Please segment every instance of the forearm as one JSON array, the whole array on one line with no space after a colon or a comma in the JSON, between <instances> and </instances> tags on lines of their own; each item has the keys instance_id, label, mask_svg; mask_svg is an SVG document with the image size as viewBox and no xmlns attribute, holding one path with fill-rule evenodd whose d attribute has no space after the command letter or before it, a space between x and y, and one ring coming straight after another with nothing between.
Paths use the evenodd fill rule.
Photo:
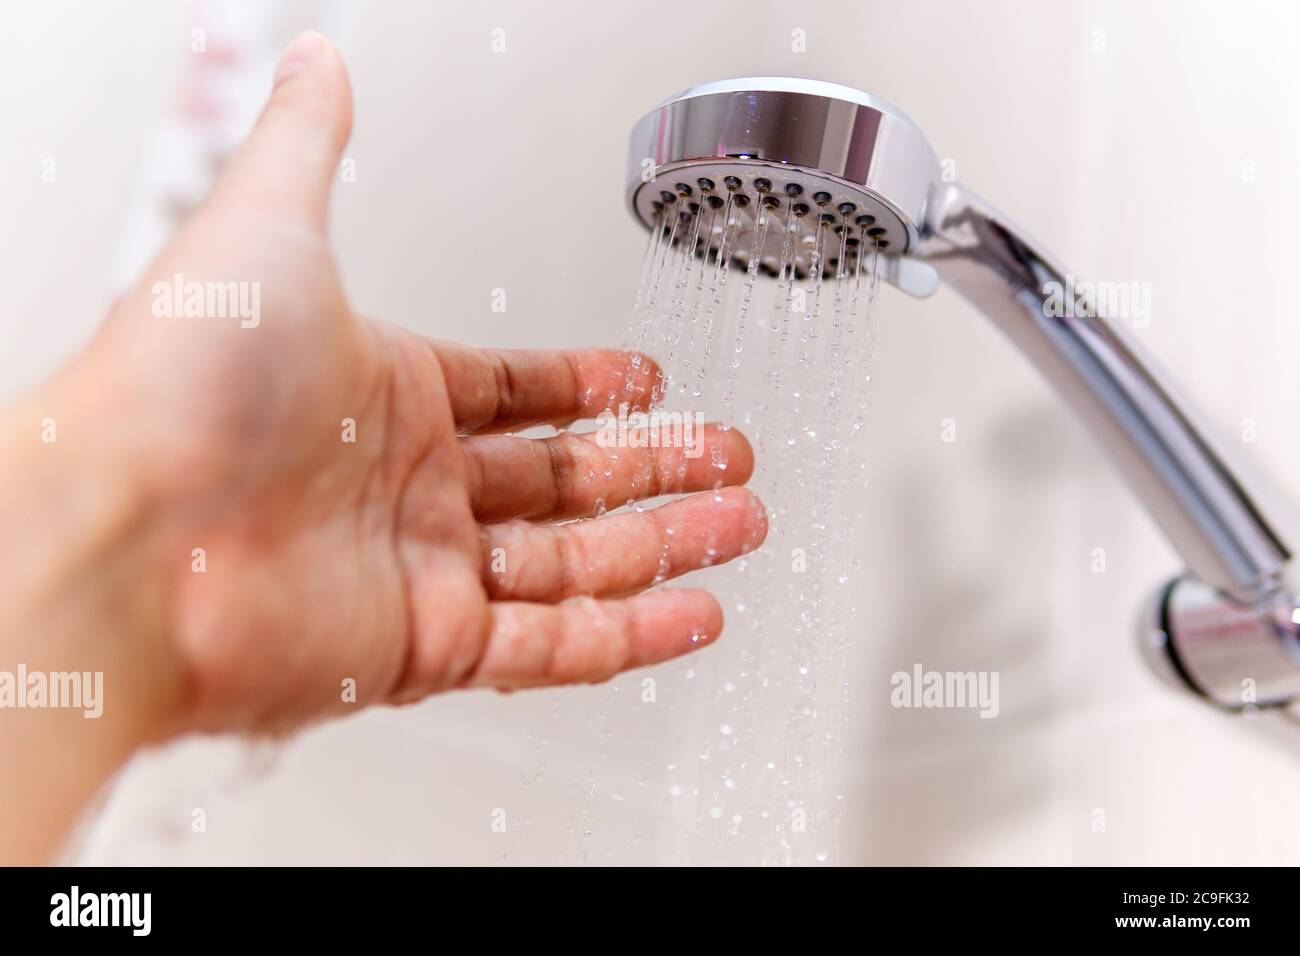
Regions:
<instances>
[{"instance_id":1,"label":"forearm","mask_svg":"<svg viewBox=\"0 0 1300 956\"><path fill-rule=\"evenodd\" d=\"M0 700L0 861L43 862L56 852L83 805L136 748L156 735L176 702L168 699L180 684L166 670L168 655L159 652L161 608L156 537L148 532L151 510L146 491L134 479L131 442L120 442L126 409L114 407L107 388L84 363L0 415Z\"/></svg>"}]
</instances>

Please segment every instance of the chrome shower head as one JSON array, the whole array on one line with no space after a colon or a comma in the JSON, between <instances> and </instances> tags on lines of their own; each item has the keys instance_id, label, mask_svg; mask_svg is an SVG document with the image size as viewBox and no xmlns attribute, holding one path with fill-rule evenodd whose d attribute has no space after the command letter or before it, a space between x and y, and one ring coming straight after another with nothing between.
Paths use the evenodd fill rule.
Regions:
<instances>
[{"instance_id":1,"label":"chrome shower head","mask_svg":"<svg viewBox=\"0 0 1300 956\"><path fill-rule=\"evenodd\" d=\"M721 219L690 252L717 255L728 232L742 238L726 246L727 257L759 256L758 270L774 273L782 231L759 228L773 217L837 231L862 268L866 249L874 273L915 296L930 295L941 278L997 324L1081 417L1182 555L1191 572L1161 591L1156 625L1158 652L1183 684L1226 709L1300 704L1300 605L1293 552L1260 500L1248 493L1239 468L1202 432L1118 323L1127 316L1100 314L1091 286L1080 286L1027 234L960 184L944 178L935 152L908 116L874 96L842 86L801 79L761 77L701 84L665 101L641 119L631 133L627 182L628 200L639 221L680 241L685 231L666 228L714 208L728 210ZM792 259L795 279L835 270L834 261L820 261L825 244L795 228L801 239ZM1260 695L1246 703L1233 696L1246 678Z\"/></svg>"},{"instance_id":2,"label":"chrome shower head","mask_svg":"<svg viewBox=\"0 0 1300 956\"><path fill-rule=\"evenodd\" d=\"M847 256L876 251L891 259L918 247L927 210L939 180L939 160L915 124L901 111L873 96L844 86L805 79L763 77L730 80L696 86L663 102L639 121L630 136L627 195L634 215L650 229L672 215L689 216L725 207L734 222L738 259L744 266L756 225L766 215L786 223L791 215L846 236ZM933 271L894 262L881 270L883 277L915 295L928 295L937 286ZM782 244L781 232L773 228L759 253L762 272L775 274ZM813 264L811 235L793 254L795 275L805 275ZM716 251L710 236L699 251ZM820 267L829 272L837 263L827 260Z\"/></svg>"}]
</instances>

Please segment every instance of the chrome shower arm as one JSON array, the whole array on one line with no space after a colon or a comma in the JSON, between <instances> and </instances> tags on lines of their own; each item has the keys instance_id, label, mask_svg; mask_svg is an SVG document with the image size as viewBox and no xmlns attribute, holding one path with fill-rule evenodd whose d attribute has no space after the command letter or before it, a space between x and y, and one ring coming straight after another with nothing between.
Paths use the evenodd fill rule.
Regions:
<instances>
[{"instance_id":1,"label":"chrome shower arm","mask_svg":"<svg viewBox=\"0 0 1300 956\"><path fill-rule=\"evenodd\" d=\"M936 188L915 254L932 265L943 280L993 320L1041 372L1083 420L1185 560L1192 574L1163 589L1152 628L1168 661L1157 668L1225 707L1286 702L1300 696L1300 646L1297 642L1296 601L1285 580L1292 553L1275 524L1239 480L1227 458L1192 421L1188 407L1178 401L1114 318L1101 317L1092 298L1076 293L1074 280L1022 231L957 183Z\"/></svg>"},{"instance_id":2,"label":"chrome shower arm","mask_svg":"<svg viewBox=\"0 0 1300 956\"><path fill-rule=\"evenodd\" d=\"M1079 414L1182 555L1191 573L1160 589L1141 644L1158 673L1225 708L1252 713L1255 707L1300 705L1300 613L1295 596L1300 579L1271 498L1268 510L1246 489L1237 466L1215 446L1120 328L1124 315L1101 316L1096 301L1021 231L958 184L945 182L939 158L914 122L894 106L861 90L799 78L751 77L698 85L664 101L635 124L629 141L627 195L632 213L649 229L660 230L709 206L729 210L728 228L753 240L748 254L772 275L785 257L777 231L759 231L757 210L813 223L840 236L859 264L870 254L876 275L911 295L925 297L943 279L998 324ZM807 275L824 268L816 241L791 253L793 275Z\"/></svg>"},{"instance_id":3,"label":"chrome shower arm","mask_svg":"<svg viewBox=\"0 0 1300 956\"><path fill-rule=\"evenodd\" d=\"M1240 483L1229 464L1189 418L1188 409L1177 401L1115 319L1097 315L1096 302L1073 291L1074 280L1014 225L956 183L939 190L917 253L937 269L941 278L993 320L1043 374L1082 419L1135 490L1197 577L1219 590L1247 602L1275 589L1291 553L1275 528ZM1062 289L1070 308L1060 309Z\"/></svg>"}]
</instances>

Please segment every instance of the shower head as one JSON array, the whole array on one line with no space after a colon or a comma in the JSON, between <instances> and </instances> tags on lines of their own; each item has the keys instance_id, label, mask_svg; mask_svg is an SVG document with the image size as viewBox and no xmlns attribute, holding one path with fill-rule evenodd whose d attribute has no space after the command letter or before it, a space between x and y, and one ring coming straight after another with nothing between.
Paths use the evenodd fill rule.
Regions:
<instances>
[{"instance_id":1,"label":"shower head","mask_svg":"<svg viewBox=\"0 0 1300 956\"><path fill-rule=\"evenodd\" d=\"M1281 711L1300 701L1300 604L1292 552L1262 502L1247 491L1238 465L1207 436L1121 326L1124 320L1149 317L1101 312L1097 290L1106 283L1079 284L1021 229L942 171L935 152L909 116L874 96L846 87L811 80L763 77L698 85L661 103L634 126L630 142L627 197L638 221L680 246L688 232L700 240L687 253L759 260L754 270L775 274L785 238L797 235L790 274L815 281L844 267L828 256L831 249L915 296L930 295L941 279L985 314L1016 344L1085 423L1186 561L1190 572L1163 589L1142 642L1167 665L1156 669L1221 707L1237 710L1269 705ZM794 226L786 232L769 228L773 220ZM826 230L834 230L841 242L822 242ZM693 218L697 229L671 228Z\"/></svg>"},{"instance_id":2,"label":"shower head","mask_svg":"<svg viewBox=\"0 0 1300 956\"><path fill-rule=\"evenodd\" d=\"M940 178L939 160L918 128L904 113L880 99L845 86L804 79L765 77L728 80L696 86L663 102L637 122L630 139L627 195L634 215L649 229L672 215L687 216L725 207L736 221L733 248L744 251L736 257L745 266L757 225L765 215L785 223L791 215L846 235L847 255L853 258L877 252L893 262L880 271L885 278L916 296L929 295L938 284L933 270L898 261L897 256L917 248L927 209ZM771 229L759 254L761 271L776 273L783 240L780 230ZM812 266L812 242L794 249L794 274L803 276ZM829 273L838 263L829 260L820 264Z\"/></svg>"}]
</instances>

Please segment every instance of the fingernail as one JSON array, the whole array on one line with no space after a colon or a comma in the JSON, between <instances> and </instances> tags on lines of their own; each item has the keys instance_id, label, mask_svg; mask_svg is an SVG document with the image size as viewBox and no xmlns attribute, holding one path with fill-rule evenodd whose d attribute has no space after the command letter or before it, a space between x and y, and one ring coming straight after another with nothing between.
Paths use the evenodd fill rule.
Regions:
<instances>
[{"instance_id":1,"label":"fingernail","mask_svg":"<svg viewBox=\"0 0 1300 956\"><path fill-rule=\"evenodd\" d=\"M273 79L273 87L277 87L307 66L315 59L322 46L323 36L313 31L308 31L299 35L289 43L280 56Z\"/></svg>"}]
</instances>

